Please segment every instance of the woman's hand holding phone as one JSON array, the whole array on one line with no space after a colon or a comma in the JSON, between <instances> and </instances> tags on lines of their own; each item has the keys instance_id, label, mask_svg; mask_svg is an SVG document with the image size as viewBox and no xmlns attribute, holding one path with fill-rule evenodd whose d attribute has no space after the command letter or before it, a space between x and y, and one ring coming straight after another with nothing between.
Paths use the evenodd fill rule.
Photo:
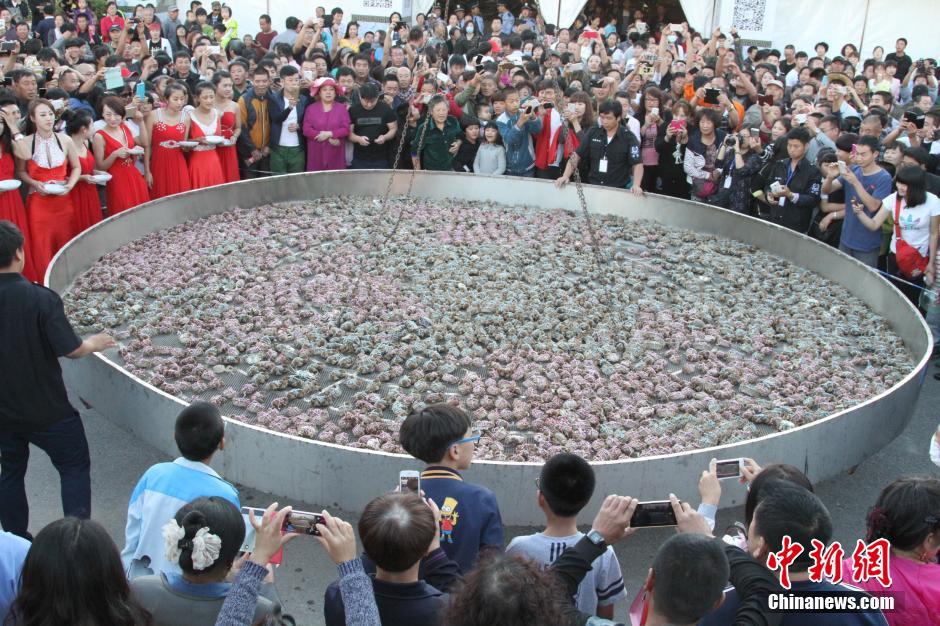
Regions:
<instances>
[{"instance_id":1,"label":"woman's hand holding phone","mask_svg":"<svg viewBox=\"0 0 940 626\"><path fill-rule=\"evenodd\" d=\"M358 555L355 536L351 525L337 517L332 516L324 510L322 514L324 518L324 523L315 525L319 534L315 537L336 565L355 559Z\"/></svg>"},{"instance_id":2,"label":"woman's hand holding phone","mask_svg":"<svg viewBox=\"0 0 940 626\"><path fill-rule=\"evenodd\" d=\"M256 532L254 549L249 558L255 563L265 568L276 552L298 535L294 533L286 533L282 534L281 530L284 525L286 519L292 511L292 507L289 506L277 511L278 502L274 502L268 507L260 521L255 516L253 510L249 510L249 519Z\"/></svg>"}]
</instances>

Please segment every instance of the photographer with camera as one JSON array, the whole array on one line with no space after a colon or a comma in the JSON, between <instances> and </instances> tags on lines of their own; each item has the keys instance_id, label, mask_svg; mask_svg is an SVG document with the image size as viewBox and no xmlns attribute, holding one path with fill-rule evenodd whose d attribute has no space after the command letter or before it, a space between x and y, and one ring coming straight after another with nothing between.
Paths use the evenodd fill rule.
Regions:
<instances>
[{"instance_id":1,"label":"photographer with camera","mask_svg":"<svg viewBox=\"0 0 940 626\"><path fill-rule=\"evenodd\" d=\"M763 164L761 157L762 148L759 135L751 130L745 129L739 133L728 135L718 153L718 160L722 165L723 177L719 182L719 191L706 202L749 215L754 215L752 208L753 195L752 190L753 177L758 173Z\"/></svg>"},{"instance_id":2,"label":"photographer with camera","mask_svg":"<svg viewBox=\"0 0 940 626\"><path fill-rule=\"evenodd\" d=\"M541 132L543 123L539 117L540 103L534 99L530 99L522 106L519 92L513 88L508 88L503 91L505 97L506 111L496 120L506 148L506 156L507 164L506 175L525 177L534 177L535 153L533 138Z\"/></svg>"}]
</instances>

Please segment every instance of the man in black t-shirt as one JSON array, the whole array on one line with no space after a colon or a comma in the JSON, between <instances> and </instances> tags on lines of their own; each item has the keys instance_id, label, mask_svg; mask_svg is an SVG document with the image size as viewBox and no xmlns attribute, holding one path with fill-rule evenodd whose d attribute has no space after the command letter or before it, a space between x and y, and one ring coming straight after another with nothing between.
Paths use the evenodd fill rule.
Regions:
<instances>
[{"instance_id":1,"label":"man in black t-shirt","mask_svg":"<svg viewBox=\"0 0 940 626\"><path fill-rule=\"evenodd\" d=\"M906 38L901 37L896 40L896 45L895 52L890 53L885 57L885 61L893 61L897 63L897 71L896 75L900 78L907 76L913 62L910 56L906 54L906 49L908 42Z\"/></svg>"},{"instance_id":2,"label":"man in black t-shirt","mask_svg":"<svg viewBox=\"0 0 940 626\"><path fill-rule=\"evenodd\" d=\"M351 165L351 169L388 169L388 146L391 145L397 131L397 116L383 99L380 100L378 87L371 83L365 83L359 89L359 102L351 106L349 110L351 125L349 139L354 144L353 159Z\"/></svg>"},{"instance_id":3,"label":"man in black t-shirt","mask_svg":"<svg viewBox=\"0 0 940 626\"><path fill-rule=\"evenodd\" d=\"M601 125L590 129L585 135L576 151L569 160L563 176L556 180L556 186L560 188L567 183L581 160L587 160L589 172L586 183L624 189L630 183L632 170L632 191L634 195L642 196L643 192L640 184L643 177L643 167L640 155L640 147L635 135L621 125L623 110L619 101L613 100L604 102L600 105L598 118Z\"/></svg>"},{"instance_id":4,"label":"man in black t-shirt","mask_svg":"<svg viewBox=\"0 0 940 626\"><path fill-rule=\"evenodd\" d=\"M61 298L51 290L29 281L20 274L25 265L24 237L12 222L0 221L0 344L3 348L0 360L0 509L0 524L7 531L31 540L28 530L28 506L24 484L31 443L45 451L60 474L63 511L66 516L90 518L90 462L87 442L80 417L69 401L58 361L59 357L77 358L115 346L115 342L109 335L102 333L83 340L76 335L65 315Z\"/></svg>"}]
</instances>

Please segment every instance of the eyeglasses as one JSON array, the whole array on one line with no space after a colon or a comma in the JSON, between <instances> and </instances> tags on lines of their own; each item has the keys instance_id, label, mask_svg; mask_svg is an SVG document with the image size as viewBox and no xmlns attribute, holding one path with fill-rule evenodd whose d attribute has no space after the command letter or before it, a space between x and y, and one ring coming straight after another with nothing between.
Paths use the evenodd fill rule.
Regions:
<instances>
[{"instance_id":1,"label":"eyeglasses","mask_svg":"<svg viewBox=\"0 0 940 626\"><path fill-rule=\"evenodd\" d=\"M468 437L457 440L450 444L451 446L456 445L467 443L475 443L480 440L482 435L479 431L473 431L473 433Z\"/></svg>"}]
</instances>

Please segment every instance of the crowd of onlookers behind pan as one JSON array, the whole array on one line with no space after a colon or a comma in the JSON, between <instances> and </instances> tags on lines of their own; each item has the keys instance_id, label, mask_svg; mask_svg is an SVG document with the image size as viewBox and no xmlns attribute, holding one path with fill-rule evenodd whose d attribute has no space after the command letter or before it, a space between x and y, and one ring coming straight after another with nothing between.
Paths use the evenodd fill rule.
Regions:
<instances>
[{"instance_id":1,"label":"crowd of onlookers behind pan","mask_svg":"<svg viewBox=\"0 0 940 626\"><path fill-rule=\"evenodd\" d=\"M738 479L748 487L743 521L723 530L713 527L722 489L714 460L700 475L698 509L670 494L666 523L678 532L659 547L641 589L626 589L614 546L651 521L634 497L607 494L587 533L579 531L576 518L594 495L594 469L580 457L565 452L545 461L533 494L545 516L545 530L505 543L498 504L488 488L465 481L460 473L471 466L477 435L467 413L449 404L431 405L404 420L399 436L403 447L425 464L418 493L405 490L379 495L366 506L358 521L359 550L353 525L325 511L313 516L273 503L265 511L241 509L238 490L209 467L214 455L224 448L224 423L216 407L198 402L182 410L175 423L175 437L181 457L146 470L129 499L125 544L121 552L97 521L68 517L47 525L30 541L8 533L0 534L0 610L12 624L292 624L288 607L282 606L273 583L273 567L288 542L311 531L337 565L337 580L324 591L324 615L327 625L446 624L485 626L492 624L613 624L615 605L635 597L647 624L931 624L940 612L940 478L903 477L883 487L868 515L866 541L889 540L891 588L873 580L857 584L809 580L809 548L789 566L790 593L817 595L837 593L892 595L901 600L893 611L838 613L771 612L769 594L783 593L777 573L767 568L768 555L781 552L789 539L808 547L816 540L829 546L834 532L831 515L802 471L781 462L761 467L752 459L741 460ZM940 466L940 429L931 441L931 458Z\"/></svg>"}]
</instances>

